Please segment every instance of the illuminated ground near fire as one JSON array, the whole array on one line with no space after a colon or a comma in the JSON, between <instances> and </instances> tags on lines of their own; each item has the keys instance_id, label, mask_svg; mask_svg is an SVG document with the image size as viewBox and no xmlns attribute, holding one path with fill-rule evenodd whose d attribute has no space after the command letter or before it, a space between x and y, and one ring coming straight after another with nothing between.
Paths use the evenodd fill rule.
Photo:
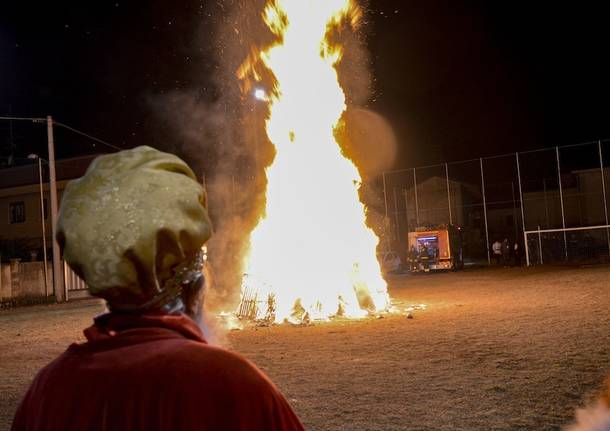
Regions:
<instances>
[{"instance_id":1,"label":"illuminated ground near fire","mask_svg":"<svg viewBox=\"0 0 610 431\"><path fill-rule=\"evenodd\" d=\"M228 338L231 348L249 357L277 382L310 430L475 430L558 429L572 418L574 408L592 396L610 370L610 267L585 269L497 269L413 277L405 276L392 278L389 284L392 297L404 303L427 303L428 310L416 312L412 320L399 315L377 320L326 323L310 327L276 327L230 333ZM62 306L34 307L0 312L0 394L0 429L7 429L18 400L38 369L65 348L68 343L82 338L80 331L102 307L95 301L83 301Z\"/></svg>"}]
</instances>

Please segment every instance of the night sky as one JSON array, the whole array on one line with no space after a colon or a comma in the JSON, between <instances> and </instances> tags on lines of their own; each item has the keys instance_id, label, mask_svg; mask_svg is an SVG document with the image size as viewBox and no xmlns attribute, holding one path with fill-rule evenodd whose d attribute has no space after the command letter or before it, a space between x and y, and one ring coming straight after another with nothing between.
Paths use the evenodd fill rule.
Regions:
<instances>
[{"instance_id":1,"label":"night sky","mask_svg":"<svg viewBox=\"0 0 610 431\"><path fill-rule=\"evenodd\" d=\"M399 144L398 167L464 159L535 148L576 143L610 137L610 88L608 67L604 65L609 38L602 7L554 4L550 9L537 2L411 1L372 0L368 9L368 39L375 92L368 106L385 116L394 127ZM53 116L58 120L124 148L145 144L166 148L174 135L151 108L150 98L177 90L197 90L204 98L215 99L218 90L206 79L216 60L212 55L212 29L223 7L210 8L206 1L120 1L96 2L7 2L0 17L0 115ZM20 158L33 151L44 153L44 129L28 124L13 125L14 154ZM66 132L58 132L58 155L62 157L102 150ZM0 124L0 155L6 157L10 150L10 135L7 122ZM198 37L209 28L209 41Z\"/></svg>"}]
</instances>

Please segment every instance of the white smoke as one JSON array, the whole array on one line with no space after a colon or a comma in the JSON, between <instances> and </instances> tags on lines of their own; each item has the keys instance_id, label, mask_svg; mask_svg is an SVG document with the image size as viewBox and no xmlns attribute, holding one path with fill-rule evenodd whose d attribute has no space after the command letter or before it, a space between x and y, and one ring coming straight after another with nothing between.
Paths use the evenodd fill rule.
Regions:
<instances>
[{"instance_id":1,"label":"white smoke","mask_svg":"<svg viewBox=\"0 0 610 431\"><path fill-rule=\"evenodd\" d=\"M205 174L210 212L216 230L208 246L213 282L208 291L207 304L210 312L231 311L238 305L243 271L244 255L247 251L250 233L258 222L263 207L266 184L264 168L273 161L274 151L264 132L264 120L267 113L267 107L255 99L254 94L243 94L243 83L238 80L236 73L242 63L254 50L272 43L273 37L260 17L267 0L227 0L208 3L199 34L192 47L193 54L200 52L199 60L194 54L192 75L194 83L192 89L151 97L151 103L159 118L172 131L173 141L167 149L186 156L198 175ZM371 96L370 58L364 43L363 33L367 26L365 18L363 27L358 31L344 31L334 35L345 47L344 56L338 67L341 84L347 94L348 111L356 113L345 118L347 134L340 140L349 156L355 159L361 156L370 161L378 154L384 154L382 163L373 164L375 172L366 173L369 178L394 160L393 137L388 138L389 150L378 152L380 142L354 138L349 150L350 124L362 119L363 107ZM386 129L378 133L364 130L361 126L350 136L390 136ZM264 75L260 86L270 89L272 77ZM372 125L382 123L366 121Z\"/></svg>"}]
</instances>

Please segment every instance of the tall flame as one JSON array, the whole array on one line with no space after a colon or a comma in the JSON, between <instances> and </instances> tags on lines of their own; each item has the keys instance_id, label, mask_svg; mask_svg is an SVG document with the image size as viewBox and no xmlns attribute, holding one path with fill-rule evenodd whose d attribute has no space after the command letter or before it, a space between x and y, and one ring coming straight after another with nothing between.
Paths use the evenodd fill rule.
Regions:
<instances>
[{"instance_id":1,"label":"tall flame","mask_svg":"<svg viewBox=\"0 0 610 431\"><path fill-rule=\"evenodd\" d=\"M334 134L345 108L345 95L339 84L336 65L341 60L342 48L331 43L328 38L329 31L343 20L351 19L353 24L360 18L360 9L350 0L270 0L262 17L279 42L258 54L259 58L275 77L275 88L269 99L270 114L266 122L266 133L276 149L275 159L267 171L268 184L264 216L252 234L244 285L255 288L259 298L275 297L276 320L329 317L334 315L361 316L388 308L388 293L375 255L378 239L365 222L365 209L359 198L360 175L354 164L343 156Z\"/></svg>"}]
</instances>

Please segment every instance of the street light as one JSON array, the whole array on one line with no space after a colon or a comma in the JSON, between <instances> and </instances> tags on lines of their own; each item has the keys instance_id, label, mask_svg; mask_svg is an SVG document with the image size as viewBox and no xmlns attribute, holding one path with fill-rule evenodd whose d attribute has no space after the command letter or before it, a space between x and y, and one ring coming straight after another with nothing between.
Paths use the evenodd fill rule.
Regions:
<instances>
[{"instance_id":1,"label":"street light","mask_svg":"<svg viewBox=\"0 0 610 431\"><path fill-rule=\"evenodd\" d=\"M262 88L256 88L254 91L254 96L257 100L262 101L267 101L267 96L266 91Z\"/></svg>"},{"instance_id":2,"label":"street light","mask_svg":"<svg viewBox=\"0 0 610 431\"><path fill-rule=\"evenodd\" d=\"M45 293L46 297L50 296L49 295L48 278L48 269L46 235L45 217L44 198L43 186L42 169L42 158L35 154L29 154L27 159L33 160L37 160L38 164L39 178L40 200L41 226L42 230L43 248L44 277Z\"/></svg>"}]
</instances>

